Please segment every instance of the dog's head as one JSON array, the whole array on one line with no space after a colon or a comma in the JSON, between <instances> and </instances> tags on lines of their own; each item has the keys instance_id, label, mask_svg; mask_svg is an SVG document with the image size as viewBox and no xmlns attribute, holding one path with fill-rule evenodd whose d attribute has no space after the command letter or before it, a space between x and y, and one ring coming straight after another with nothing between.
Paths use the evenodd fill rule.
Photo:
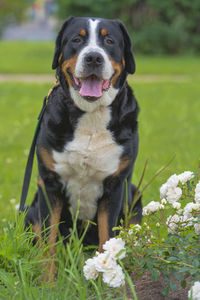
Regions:
<instances>
[{"instance_id":1,"label":"dog's head","mask_svg":"<svg viewBox=\"0 0 200 300\"><path fill-rule=\"evenodd\" d=\"M117 94L124 82L128 73L134 74L135 68L135 64L131 49L131 41L126 29L120 21L116 20L111 20L91 18L85 18L69 17L64 23L57 37L56 42L55 51L52 68L57 70L57 74L64 88L69 88L71 96L73 100L79 108L85 111L92 111L101 105L106 106L110 105L115 98Z\"/></svg>"}]
</instances>

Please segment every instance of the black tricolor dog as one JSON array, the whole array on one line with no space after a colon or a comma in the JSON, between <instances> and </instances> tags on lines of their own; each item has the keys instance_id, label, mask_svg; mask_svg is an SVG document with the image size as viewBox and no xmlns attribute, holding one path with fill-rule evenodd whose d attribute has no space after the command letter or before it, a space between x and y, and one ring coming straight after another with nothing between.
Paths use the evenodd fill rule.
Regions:
<instances>
[{"instance_id":1,"label":"black tricolor dog","mask_svg":"<svg viewBox=\"0 0 200 300\"><path fill-rule=\"evenodd\" d=\"M127 180L129 206L131 205L136 188L131 183L132 172L138 149L138 139L137 124L138 106L131 89L127 84L126 79L128 73L133 74L135 70L135 64L131 49L131 42L128 34L123 24L117 20L111 20L91 18L80 18L70 17L64 23L56 40L55 53L52 66L56 71L58 82L49 95L46 110L44 114L37 142L37 152L39 173L38 184L38 190L26 217L26 224L33 224L33 230L37 231L50 226L48 238L50 244L55 244L57 237L57 228L64 237L69 236L72 220L70 206L75 213L79 201L78 231L80 228L83 220L93 220L97 225L90 225L84 241L87 244L99 244L99 251L102 251L102 246L106 240L114 235L112 229L119 221L123 214L125 202L125 181ZM132 222L137 223L141 222L141 198L135 205ZM51 207L51 213L44 194L45 188ZM55 254L55 246L51 250L51 254Z\"/></svg>"}]
</instances>

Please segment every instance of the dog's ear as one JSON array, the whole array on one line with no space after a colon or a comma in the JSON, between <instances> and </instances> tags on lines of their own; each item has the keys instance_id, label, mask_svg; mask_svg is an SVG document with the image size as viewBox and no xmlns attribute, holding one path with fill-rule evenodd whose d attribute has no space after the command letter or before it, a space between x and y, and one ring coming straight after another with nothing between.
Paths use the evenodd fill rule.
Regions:
<instances>
[{"instance_id":1,"label":"dog's ear","mask_svg":"<svg viewBox=\"0 0 200 300\"><path fill-rule=\"evenodd\" d=\"M135 70L135 61L132 52L132 45L131 40L126 28L123 23L119 20L116 20L122 32L124 39L124 51L125 67L126 71L131 74L134 74Z\"/></svg>"},{"instance_id":2,"label":"dog's ear","mask_svg":"<svg viewBox=\"0 0 200 300\"><path fill-rule=\"evenodd\" d=\"M61 54L61 44L63 33L66 28L70 22L74 17L69 17L63 24L57 36L55 44L55 49L53 61L52 65L52 69L56 69L58 65L59 62L58 62L60 54Z\"/></svg>"}]
</instances>

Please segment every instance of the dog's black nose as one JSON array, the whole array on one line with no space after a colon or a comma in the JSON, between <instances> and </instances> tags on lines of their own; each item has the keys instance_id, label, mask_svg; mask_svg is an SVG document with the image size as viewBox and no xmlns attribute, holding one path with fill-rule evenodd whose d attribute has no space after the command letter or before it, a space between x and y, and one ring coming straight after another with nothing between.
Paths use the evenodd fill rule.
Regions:
<instances>
[{"instance_id":1,"label":"dog's black nose","mask_svg":"<svg viewBox=\"0 0 200 300\"><path fill-rule=\"evenodd\" d=\"M86 65L92 67L97 67L102 65L104 61L103 57L100 53L96 52L91 52L87 54L84 59Z\"/></svg>"}]
</instances>

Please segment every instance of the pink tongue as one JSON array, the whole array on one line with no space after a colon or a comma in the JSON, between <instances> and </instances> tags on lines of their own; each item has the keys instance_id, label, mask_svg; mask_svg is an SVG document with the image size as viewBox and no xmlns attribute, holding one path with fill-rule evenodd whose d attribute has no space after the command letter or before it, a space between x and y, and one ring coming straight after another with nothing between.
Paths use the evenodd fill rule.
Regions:
<instances>
[{"instance_id":1,"label":"pink tongue","mask_svg":"<svg viewBox=\"0 0 200 300\"><path fill-rule=\"evenodd\" d=\"M85 79L82 82L80 91L80 95L84 97L93 97L98 98L102 96L102 81L94 77L89 77Z\"/></svg>"}]
</instances>

